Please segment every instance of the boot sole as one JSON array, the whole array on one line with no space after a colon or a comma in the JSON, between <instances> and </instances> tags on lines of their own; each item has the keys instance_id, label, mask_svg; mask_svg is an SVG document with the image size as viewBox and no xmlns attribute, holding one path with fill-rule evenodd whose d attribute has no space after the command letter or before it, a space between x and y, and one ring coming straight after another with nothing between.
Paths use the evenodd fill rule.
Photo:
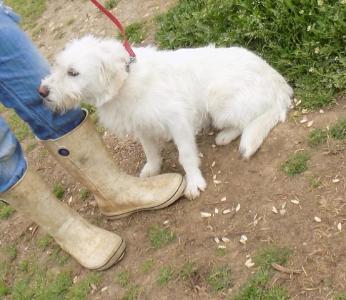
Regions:
<instances>
[{"instance_id":1,"label":"boot sole","mask_svg":"<svg viewBox=\"0 0 346 300\"><path fill-rule=\"evenodd\" d=\"M92 270L99 271L103 271L108 269L120 261L121 261L125 254L125 252L126 244L124 240L122 240L121 244L109 260L101 267L99 267Z\"/></svg>"},{"instance_id":2,"label":"boot sole","mask_svg":"<svg viewBox=\"0 0 346 300\"><path fill-rule=\"evenodd\" d=\"M172 204L181 197L183 196L183 193L186 185L184 176L181 181L181 182L179 186L172 196L166 201L156 206L146 208L142 208L138 209L128 212L125 213L108 215L103 213L103 215L107 217L109 219L114 220L124 218L129 216L135 213L143 211L158 210L167 207Z\"/></svg>"}]
</instances>

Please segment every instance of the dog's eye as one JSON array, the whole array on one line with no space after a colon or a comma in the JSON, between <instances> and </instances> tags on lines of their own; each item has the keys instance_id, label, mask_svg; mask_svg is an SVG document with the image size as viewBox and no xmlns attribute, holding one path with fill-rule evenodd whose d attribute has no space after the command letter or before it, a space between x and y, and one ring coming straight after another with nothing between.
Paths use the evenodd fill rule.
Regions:
<instances>
[{"instance_id":1,"label":"dog's eye","mask_svg":"<svg viewBox=\"0 0 346 300\"><path fill-rule=\"evenodd\" d=\"M69 76L71 76L75 77L79 75L79 72L75 71L77 70L72 69L68 69L68 72L67 72Z\"/></svg>"}]
</instances>

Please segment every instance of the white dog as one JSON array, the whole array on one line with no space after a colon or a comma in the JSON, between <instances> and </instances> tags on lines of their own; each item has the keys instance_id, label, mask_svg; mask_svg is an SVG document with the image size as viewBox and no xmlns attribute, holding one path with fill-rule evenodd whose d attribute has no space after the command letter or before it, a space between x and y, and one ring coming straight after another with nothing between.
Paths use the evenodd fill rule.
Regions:
<instances>
[{"instance_id":1,"label":"white dog","mask_svg":"<svg viewBox=\"0 0 346 300\"><path fill-rule=\"evenodd\" d=\"M55 110L62 111L76 107L83 101L96 106L101 122L107 128L120 135L130 134L139 139L144 149L147 161L141 172L140 177L152 176L160 173L161 163L161 141L173 139L179 151L179 161L185 170L187 183L185 194L190 198L196 198L207 186L199 168L200 163L195 138L195 134L210 123L220 131L216 137L216 145L226 145L241 135L240 145L239 149L244 158L248 158L257 151L272 128L280 121L284 121L294 93L282 76L263 60L248 50L236 47L226 48L216 48L212 46L194 49L183 49L175 51L159 51L154 48L134 48L137 58L136 62L129 64L129 55L119 41L88 36L78 40L74 40L58 55L51 75L44 79L41 86L46 90L45 99L47 104Z\"/></svg>"}]
</instances>

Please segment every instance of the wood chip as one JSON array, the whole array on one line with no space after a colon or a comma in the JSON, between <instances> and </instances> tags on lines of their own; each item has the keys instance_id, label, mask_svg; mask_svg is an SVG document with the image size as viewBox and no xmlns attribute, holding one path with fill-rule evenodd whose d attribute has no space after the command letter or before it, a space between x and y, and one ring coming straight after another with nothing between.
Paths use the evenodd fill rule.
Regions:
<instances>
[{"instance_id":1,"label":"wood chip","mask_svg":"<svg viewBox=\"0 0 346 300\"><path fill-rule=\"evenodd\" d=\"M224 198L220 198L222 199L219 201L224 202L228 199L226 197L222 197Z\"/></svg>"},{"instance_id":2,"label":"wood chip","mask_svg":"<svg viewBox=\"0 0 346 300\"><path fill-rule=\"evenodd\" d=\"M314 121L312 120L308 122L307 127L311 127L312 126Z\"/></svg>"},{"instance_id":3,"label":"wood chip","mask_svg":"<svg viewBox=\"0 0 346 300\"><path fill-rule=\"evenodd\" d=\"M250 258L246 260L245 265L247 268L250 268L254 266L255 264L252 260L251 258Z\"/></svg>"},{"instance_id":4,"label":"wood chip","mask_svg":"<svg viewBox=\"0 0 346 300\"><path fill-rule=\"evenodd\" d=\"M207 218L211 217L211 213L206 212L202 212L200 213L202 218Z\"/></svg>"},{"instance_id":5,"label":"wood chip","mask_svg":"<svg viewBox=\"0 0 346 300\"><path fill-rule=\"evenodd\" d=\"M307 122L308 122L308 120L306 116L304 116L300 121L301 124L303 124Z\"/></svg>"},{"instance_id":6,"label":"wood chip","mask_svg":"<svg viewBox=\"0 0 346 300\"><path fill-rule=\"evenodd\" d=\"M341 179L336 178L332 179L332 181L333 183L337 183L341 181L339 180Z\"/></svg>"},{"instance_id":7,"label":"wood chip","mask_svg":"<svg viewBox=\"0 0 346 300\"><path fill-rule=\"evenodd\" d=\"M213 168L215 166L216 162L214 161L213 160L211 167Z\"/></svg>"},{"instance_id":8,"label":"wood chip","mask_svg":"<svg viewBox=\"0 0 346 300\"><path fill-rule=\"evenodd\" d=\"M299 269L290 269L288 268L275 263L272 263L271 265L274 269L283 273L290 274L300 274L302 271Z\"/></svg>"},{"instance_id":9,"label":"wood chip","mask_svg":"<svg viewBox=\"0 0 346 300\"><path fill-rule=\"evenodd\" d=\"M106 291L108 288L108 286L106 286L102 288L101 291L102 292Z\"/></svg>"},{"instance_id":10,"label":"wood chip","mask_svg":"<svg viewBox=\"0 0 346 300\"><path fill-rule=\"evenodd\" d=\"M199 153L199 157L203 158L204 157L203 153Z\"/></svg>"},{"instance_id":11,"label":"wood chip","mask_svg":"<svg viewBox=\"0 0 346 300\"><path fill-rule=\"evenodd\" d=\"M218 180L214 180L214 184L216 184L217 185L222 183L222 181Z\"/></svg>"},{"instance_id":12,"label":"wood chip","mask_svg":"<svg viewBox=\"0 0 346 300\"><path fill-rule=\"evenodd\" d=\"M315 215L314 220L315 222L320 223L321 222L321 218L320 218L316 216Z\"/></svg>"},{"instance_id":13,"label":"wood chip","mask_svg":"<svg viewBox=\"0 0 346 300\"><path fill-rule=\"evenodd\" d=\"M246 244L248 239L246 235L241 235L240 239L240 243L245 244Z\"/></svg>"},{"instance_id":14,"label":"wood chip","mask_svg":"<svg viewBox=\"0 0 346 300\"><path fill-rule=\"evenodd\" d=\"M340 232L342 229L342 224L340 223L337 224L337 228Z\"/></svg>"},{"instance_id":15,"label":"wood chip","mask_svg":"<svg viewBox=\"0 0 346 300\"><path fill-rule=\"evenodd\" d=\"M219 212L218 208L215 208L214 210L215 214L218 214Z\"/></svg>"},{"instance_id":16,"label":"wood chip","mask_svg":"<svg viewBox=\"0 0 346 300\"><path fill-rule=\"evenodd\" d=\"M221 249L226 249L226 246L224 245L218 245L218 248Z\"/></svg>"},{"instance_id":17,"label":"wood chip","mask_svg":"<svg viewBox=\"0 0 346 300\"><path fill-rule=\"evenodd\" d=\"M214 241L218 244L220 243L220 241L218 237L214 237Z\"/></svg>"},{"instance_id":18,"label":"wood chip","mask_svg":"<svg viewBox=\"0 0 346 300\"><path fill-rule=\"evenodd\" d=\"M216 176L218 175L214 174L213 176L213 180L216 180Z\"/></svg>"},{"instance_id":19,"label":"wood chip","mask_svg":"<svg viewBox=\"0 0 346 300\"><path fill-rule=\"evenodd\" d=\"M300 203L300 201L298 200L291 200L290 202L296 205L299 205Z\"/></svg>"},{"instance_id":20,"label":"wood chip","mask_svg":"<svg viewBox=\"0 0 346 300\"><path fill-rule=\"evenodd\" d=\"M226 243L229 243L230 241L231 240L226 237L222 237L221 240Z\"/></svg>"},{"instance_id":21,"label":"wood chip","mask_svg":"<svg viewBox=\"0 0 346 300\"><path fill-rule=\"evenodd\" d=\"M320 109L319 112L320 114L324 114L324 110L322 109Z\"/></svg>"},{"instance_id":22,"label":"wood chip","mask_svg":"<svg viewBox=\"0 0 346 300\"><path fill-rule=\"evenodd\" d=\"M237 213L240 209L240 204L238 203L235 210Z\"/></svg>"},{"instance_id":23,"label":"wood chip","mask_svg":"<svg viewBox=\"0 0 346 300\"><path fill-rule=\"evenodd\" d=\"M222 214L226 215L224 214L229 214L231 211L231 209L226 209L222 211Z\"/></svg>"},{"instance_id":24,"label":"wood chip","mask_svg":"<svg viewBox=\"0 0 346 300\"><path fill-rule=\"evenodd\" d=\"M276 214L278 214L278 211L274 205L272 208L272 212Z\"/></svg>"}]
</instances>

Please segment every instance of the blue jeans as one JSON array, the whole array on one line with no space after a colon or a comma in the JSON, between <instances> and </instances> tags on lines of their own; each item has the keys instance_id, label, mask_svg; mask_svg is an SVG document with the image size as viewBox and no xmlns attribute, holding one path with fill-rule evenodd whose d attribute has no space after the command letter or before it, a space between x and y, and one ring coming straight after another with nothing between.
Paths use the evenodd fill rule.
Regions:
<instances>
[{"instance_id":1,"label":"blue jeans","mask_svg":"<svg viewBox=\"0 0 346 300\"><path fill-rule=\"evenodd\" d=\"M72 110L62 115L50 111L43 103L38 91L41 79L49 73L49 64L40 54L28 37L18 26L19 17L12 11L3 5L1 0L0 1L0 101L5 107L13 109L23 120L29 124L32 130L37 137L42 140L56 139L66 134L80 124L84 117L84 112L80 109ZM0 192L4 192L16 183L23 175L27 167L22 150L17 140L3 119L0 118Z\"/></svg>"}]
</instances>

